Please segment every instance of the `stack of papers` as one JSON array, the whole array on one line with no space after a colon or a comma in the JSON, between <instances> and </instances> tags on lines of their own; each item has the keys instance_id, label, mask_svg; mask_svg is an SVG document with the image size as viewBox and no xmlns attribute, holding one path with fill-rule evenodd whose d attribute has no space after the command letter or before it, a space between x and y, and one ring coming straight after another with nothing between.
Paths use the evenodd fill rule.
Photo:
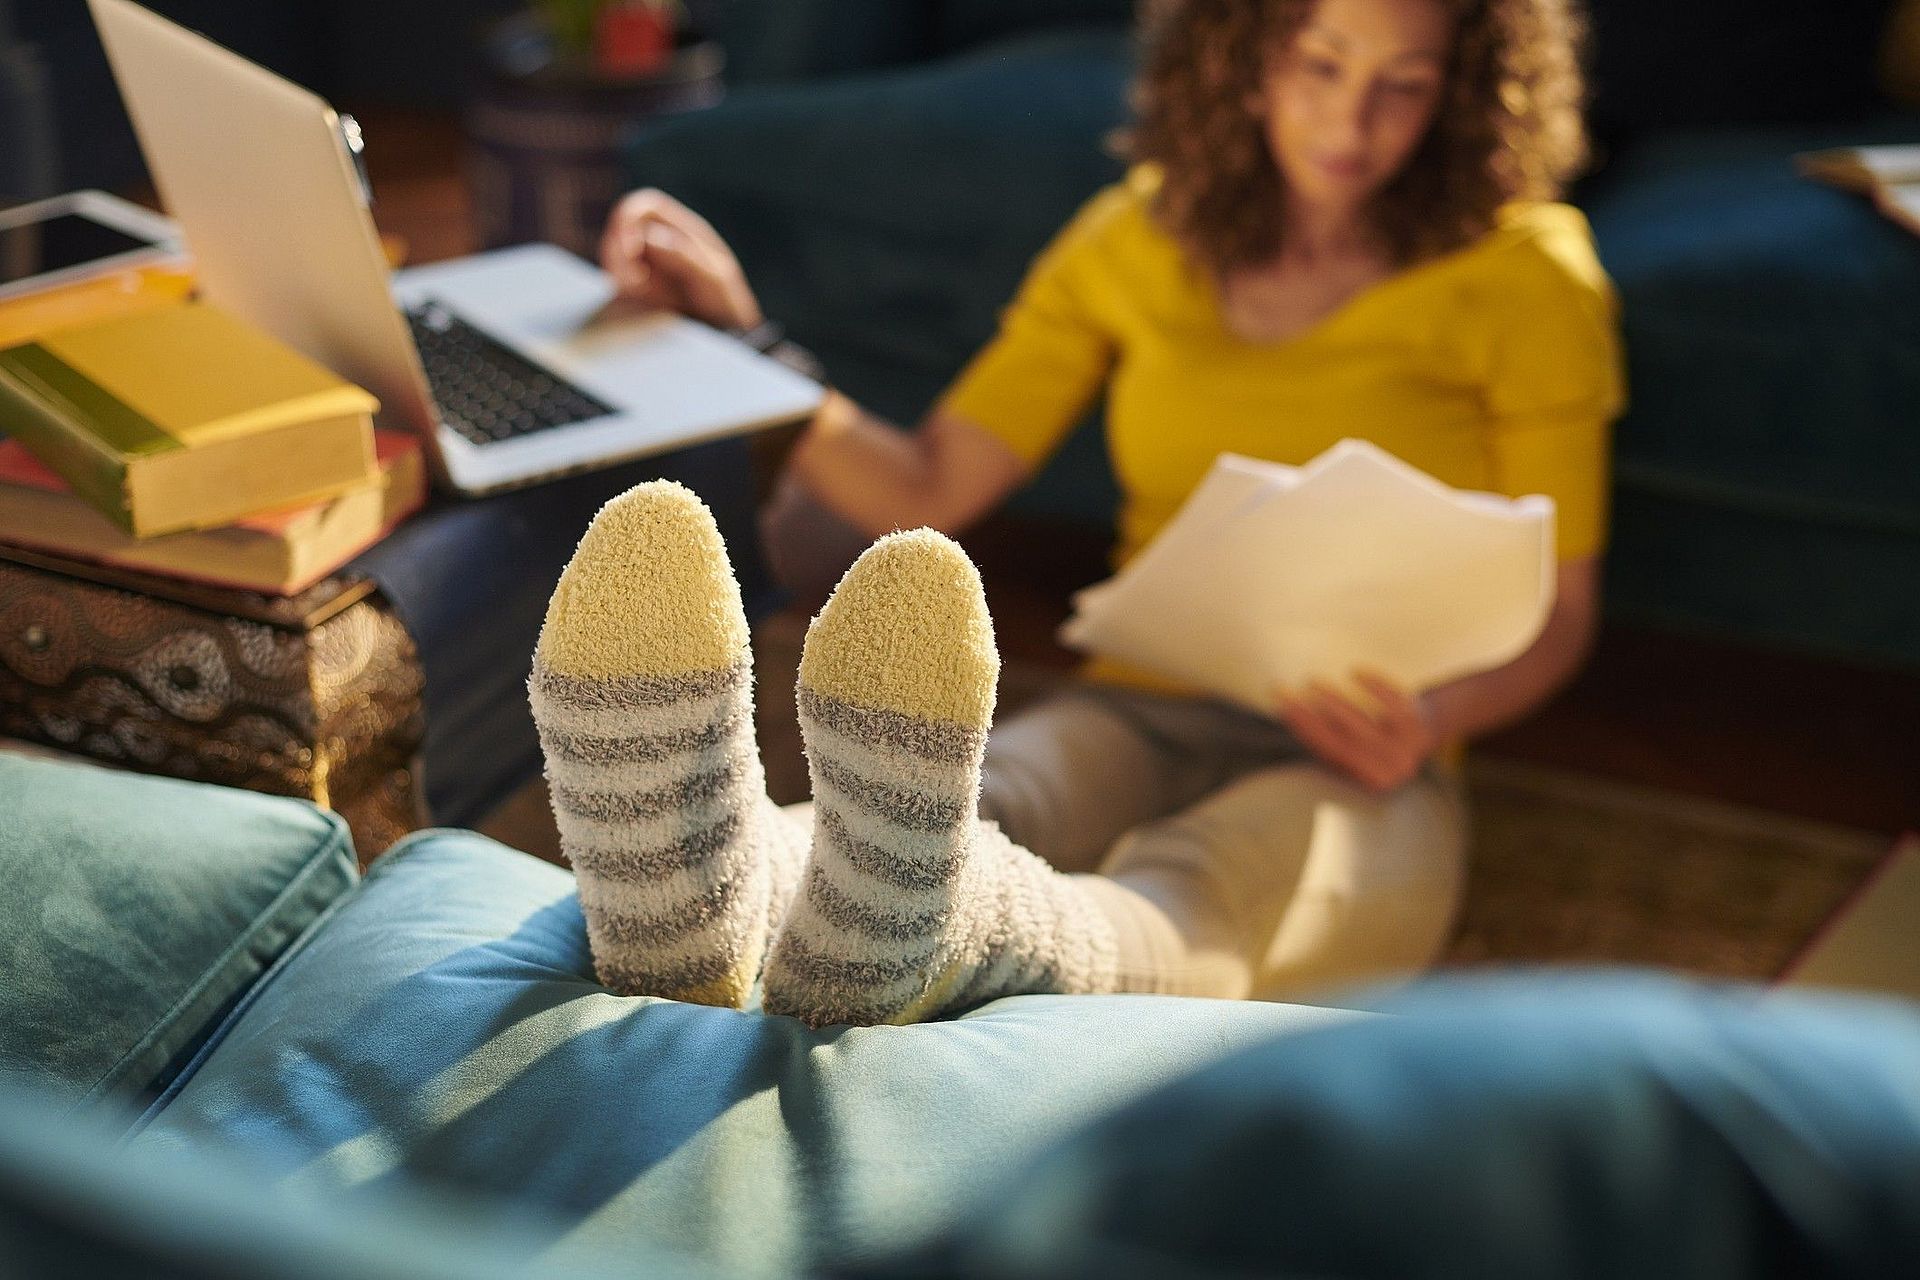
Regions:
<instances>
[{"instance_id":1,"label":"stack of papers","mask_svg":"<svg viewBox=\"0 0 1920 1280\"><path fill-rule=\"evenodd\" d=\"M1060 639L1076 649L1153 671L1264 712L1272 710L1274 690L1320 679L1343 688L1355 668L1373 668L1413 692L1504 664L1524 651L1540 633L1554 600L1554 503L1539 494L1518 499L1453 489L1367 442L1346 439L1299 468L1225 453L1160 535L1115 577L1080 592Z\"/></svg>"},{"instance_id":2,"label":"stack of papers","mask_svg":"<svg viewBox=\"0 0 1920 1280\"><path fill-rule=\"evenodd\" d=\"M1870 197L1884 216L1920 236L1920 145L1885 145L1835 149L1798 154L1794 159L1804 175Z\"/></svg>"}]
</instances>

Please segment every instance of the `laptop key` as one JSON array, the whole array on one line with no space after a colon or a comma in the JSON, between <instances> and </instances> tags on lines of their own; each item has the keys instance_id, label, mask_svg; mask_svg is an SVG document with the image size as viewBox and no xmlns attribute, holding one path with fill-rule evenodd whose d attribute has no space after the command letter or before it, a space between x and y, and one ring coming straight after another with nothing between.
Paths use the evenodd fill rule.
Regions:
<instances>
[{"instance_id":1,"label":"laptop key","mask_svg":"<svg viewBox=\"0 0 1920 1280\"><path fill-rule=\"evenodd\" d=\"M563 381L465 321L437 302L429 300L405 311L425 373L446 425L467 440L483 445L615 413L615 409L588 393Z\"/></svg>"}]
</instances>

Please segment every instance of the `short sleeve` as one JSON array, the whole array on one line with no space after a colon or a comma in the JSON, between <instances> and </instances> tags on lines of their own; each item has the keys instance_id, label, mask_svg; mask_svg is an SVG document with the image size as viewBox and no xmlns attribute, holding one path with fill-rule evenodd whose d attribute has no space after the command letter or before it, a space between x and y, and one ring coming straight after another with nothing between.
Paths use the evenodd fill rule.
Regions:
<instances>
[{"instance_id":1,"label":"short sleeve","mask_svg":"<svg viewBox=\"0 0 1920 1280\"><path fill-rule=\"evenodd\" d=\"M1501 256L1485 352L1489 445L1496 488L1509 495L1546 494L1557 506L1557 553L1563 561L1598 554L1606 543L1612 424L1624 406L1625 392L1615 296L1594 251L1584 217L1567 206L1544 206L1534 227Z\"/></svg>"},{"instance_id":2,"label":"short sleeve","mask_svg":"<svg viewBox=\"0 0 1920 1280\"><path fill-rule=\"evenodd\" d=\"M941 408L984 429L1008 445L1031 468L1039 465L1056 449L1097 398L1112 367L1116 342L1110 318L1113 226L1132 198L1124 186L1103 190L1084 206L1036 259L1011 304L1003 312L996 336L970 361L942 399Z\"/></svg>"}]
</instances>

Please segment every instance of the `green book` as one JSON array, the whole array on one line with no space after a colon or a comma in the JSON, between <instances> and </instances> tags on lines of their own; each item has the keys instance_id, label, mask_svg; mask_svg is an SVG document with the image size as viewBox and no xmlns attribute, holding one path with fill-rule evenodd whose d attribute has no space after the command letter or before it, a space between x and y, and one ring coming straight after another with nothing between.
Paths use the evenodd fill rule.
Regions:
<instances>
[{"instance_id":1,"label":"green book","mask_svg":"<svg viewBox=\"0 0 1920 1280\"><path fill-rule=\"evenodd\" d=\"M263 510L326 499L376 479L371 420L377 400L274 339L205 303L184 303L66 329L0 351L0 431L14 438L121 528L139 537L221 526Z\"/></svg>"}]
</instances>

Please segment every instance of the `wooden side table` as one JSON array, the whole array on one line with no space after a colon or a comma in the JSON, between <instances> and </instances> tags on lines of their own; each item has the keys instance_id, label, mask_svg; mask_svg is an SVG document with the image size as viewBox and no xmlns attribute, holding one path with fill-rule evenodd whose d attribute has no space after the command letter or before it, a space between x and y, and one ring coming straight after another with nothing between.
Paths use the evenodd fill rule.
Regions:
<instances>
[{"instance_id":1,"label":"wooden side table","mask_svg":"<svg viewBox=\"0 0 1920 1280\"><path fill-rule=\"evenodd\" d=\"M424 822L414 764L424 734L423 677L412 639L367 578L333 577L297 597L283 599L74 563L0 547L0 734L134 769L310 799L346 817L363 863Z\"/></svg>"},{"instance_id":2,"label":"wooden side table","mask_svg":"<svg viewBox=\"0 0 1920 1280\"><path fill-rule=\"evenodd\" d=\"M561 54L535 14L522 14L498 21L486 42L485 74L465 116L475 217L481 243L488 248L534 241L550 242L594 259L608 212L629 185L625 169L625 145L638 121L710 107L722 99L724 54L718 43L690 38L662 69L646 73L615 75L598 72L582 58Z\"/></svg>"}]
</instances>

